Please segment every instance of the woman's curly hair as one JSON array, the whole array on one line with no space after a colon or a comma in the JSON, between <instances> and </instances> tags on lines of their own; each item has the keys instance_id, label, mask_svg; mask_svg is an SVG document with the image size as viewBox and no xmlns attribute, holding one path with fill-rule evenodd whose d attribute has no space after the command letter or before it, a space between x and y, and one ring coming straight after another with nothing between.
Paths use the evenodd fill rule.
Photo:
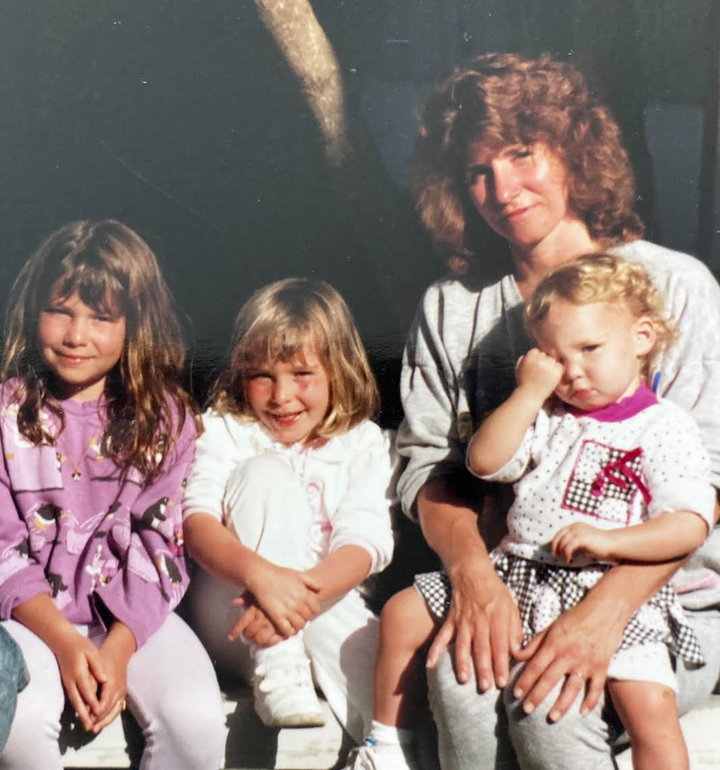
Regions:
<instances>
[{"instance_id":1,"label":"woman's curly hair","mask_svg":"<svg viewBox=\"0 0 720 770\"><path fill-rule=\"evenodd\" d=\"M428 99L421 114L420 130L413 157L412 184L421 218L441 254L462 272L479 250L471 220L478 218L466 190L465 167L468 144L477 140L498 149L510 145L543 142L559 157L567 173L569 205L585 222L591 237L603 248L643 236L643 225L634 210L635 194L633 176L616 121L590 94L583 77L574 67L545 56L527 60L516 54L490 53L477 58L448 78Z\"/></svg>"}]
</instances>

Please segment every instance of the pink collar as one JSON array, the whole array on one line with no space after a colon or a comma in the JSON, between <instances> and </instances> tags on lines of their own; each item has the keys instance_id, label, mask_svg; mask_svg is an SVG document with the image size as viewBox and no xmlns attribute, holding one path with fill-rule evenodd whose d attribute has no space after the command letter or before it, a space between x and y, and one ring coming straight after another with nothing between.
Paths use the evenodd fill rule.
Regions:
<instances>
[{"instance_id":1,"label":"pink collar","mask_svg":"<svg viewBox=\"0 0 720 770\"><path fill-rule=\"evenodd\" d=\"M657 397L643 381L633 394L613 403L594 411L583 411L570 406L566 406L567 411L577 417L587 417L602 422L619 422L631 418L646 409L658 403Z\"/></svg>"}]
</instances>

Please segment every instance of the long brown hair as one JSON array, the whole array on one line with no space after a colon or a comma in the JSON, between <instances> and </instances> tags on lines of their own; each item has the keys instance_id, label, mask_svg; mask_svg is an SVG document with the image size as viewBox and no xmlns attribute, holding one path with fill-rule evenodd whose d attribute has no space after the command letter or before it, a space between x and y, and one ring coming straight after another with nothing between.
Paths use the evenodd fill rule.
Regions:
<instances>
[{"instance_id":1,"label":"long brown hair","mask_svg":"<svg viewBox=\"0 0 720 770\"><path fill-rule=\"evenodd\" d=\"M302 354L304 346L312 343L327 373L330 386L330 402L328 411L316 432L316 436L326 438L346 432L364 420L374 417L379 405L378 390L361 340L350 311L342 296L325 281L290 277L257 290L240 310L236 321L229 368L219 378L211 394L214 407L221 413L230 413L242 419L256 419L246 397L247 376L251 366L276 361L289 361Z\"/></svg>"},{"instance_id":2,"label":"long brown hair","mask_svg":"<svg viewBox=\"0 0 720 770\"><path fill-rule=\"evenodd\" d=\"M106 378L104 402L107 420L102 451L122 468L134 466L149 480L159 472L170 447L182 428L188 411L195 412L192 402L179 383L185 350L172 299L152 250L138 234L118 221L105 220L96 222L82 221L67 224L48 237L29 258L12 287L5 322L5 342L1 375L4 383L16 379L11 397L18 405L18 428L33 444L53 443L65 428L65 417L61 404L51 391L52 373L41 356L38 343L39 314L51 297L64 300L76 294L83 303L102 313L110 301L126 318L126 337L121 359ZM60 424L58 431L47 428L39 418L43 408L56 415Z\"/></svg>"},{"instance_id":3,"label":"long brown hair","mask_svg":"<svg viewBox=\"0 0 720 770\"><path fill-rule=\"evenodd\" d=\"M592 238L604 248L643 236L643 225L634 210L635 197L633 176L616 121L589 93L584 78L572 65L552 60L547 54L533 60L509 53L490 53L477 58L445 80L429 98L421 114L420 131L413 156L412 181L419 213L439 251L454 264L465 269L475 256L483 258L472 225L478 217L467 194L465 174L466 154L470 142L479 141L498 150L510 145L544 142L559 159L567 172L569 205L584 221Z\"/></svg>"}]
</instances>

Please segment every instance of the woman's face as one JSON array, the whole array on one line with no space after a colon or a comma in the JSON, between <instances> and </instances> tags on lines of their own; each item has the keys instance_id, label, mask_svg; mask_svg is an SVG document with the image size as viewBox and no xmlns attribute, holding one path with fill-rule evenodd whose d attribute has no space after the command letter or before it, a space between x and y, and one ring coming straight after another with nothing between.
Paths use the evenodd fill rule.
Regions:
<instances>
[{"instance_id":1,"label":"woman's face","mask_svg":"<svg viewBox=\"0 0 720 770\"><path fill-rule=\"evenodd\" d=\"M567 176L563 162L543 143L528 145L513 145L497 150L477 141L469 144L466 162L466 182L469 195L476 209L491 228L521 252L528 252L549 239L562 238L566 225L577 226L578 218L568 207Z\"/></svg>"}]
</instances>

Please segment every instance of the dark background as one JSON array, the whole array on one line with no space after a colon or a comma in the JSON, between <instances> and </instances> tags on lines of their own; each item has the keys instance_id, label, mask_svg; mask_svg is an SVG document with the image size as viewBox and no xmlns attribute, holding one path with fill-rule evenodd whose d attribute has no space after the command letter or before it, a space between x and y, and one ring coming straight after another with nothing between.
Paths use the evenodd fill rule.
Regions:
<instances>
[{"instance_id":1,"label":"dark background","mask_svg":"<svg viewBox=\"0 0 720 770\"><path fill-rule=\"evenodd\" d=\"M720 12L716 0L319 0L311 3L342 64L348 96L372 133L387 170L392 206L381 215L354 190L355 217L332 185L316 127L294 79L249 0L124 0L30 0L4 4L0 12L0 294L4 297L23 261L45 235L72 219L116 217L139 231L157 252L187 325L194 388L199 398L225 356L234 313L251 292L263 283L293 274L327 279L345 295L355 314L384 392L383 424L398 423L397 376L403 339L422 288L444 270L406 214L412 211L404 180L415 129L414 112L435 83L470 56L489 50L516 50L533 56L544 51L574 62L617 115L637 173L640 208L653 240L699 255L713 268L720 264L716 186ZM377 255L390 230L393 236L391 254ZM383 263L398 302L388 300Z\"/></svg>"}]
</instances>

